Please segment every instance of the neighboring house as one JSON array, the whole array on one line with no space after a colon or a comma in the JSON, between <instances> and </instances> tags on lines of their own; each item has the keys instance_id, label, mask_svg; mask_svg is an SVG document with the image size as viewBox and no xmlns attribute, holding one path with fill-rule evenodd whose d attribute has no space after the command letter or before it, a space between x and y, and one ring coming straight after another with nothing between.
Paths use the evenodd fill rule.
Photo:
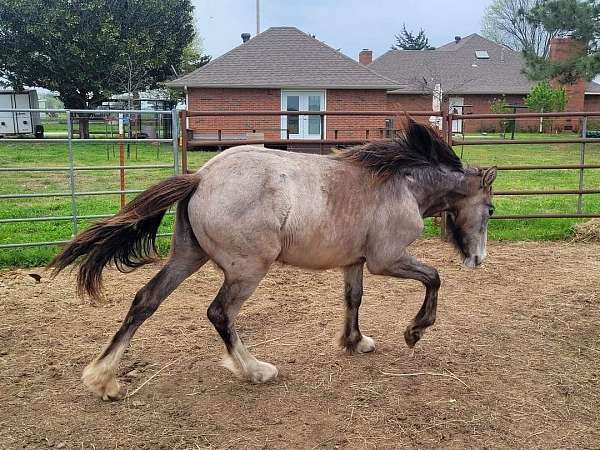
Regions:
<instances>
[{"instance_id":1,"label":"neighboring house","mask_svg":"<svg viewBox=\"0 0 600 450\"><path fill-rule=\"evenodd\" d=\"M390 104L399 107L407 104L419 105L421 109L431 107L431 100L422 98L425 95L441 97L448 110L475 114L490 113L490 104L494 99L505 98L508 104L523 105L524 98L535 84L524 75L525 61L521 53L513 51L476 34L463 38L456 36L454 41L435 50L422 51L404 50L391 50L369 64L369 68L404 85L401 89L389 92ZM600 85L593 82L587 83L581 82L569 88L569 103L567 110L577 111L586 110L591 111L600 109ZM552 41L550 58L562 59L573 55L576 49L571 39L556 39ZM465 120L465 131L474 131L493 127L497 125L497 121ZM518 124L522 127L535 129L537 121L520 119ZM453 126L454 131L462 131L463 124L456 120Z\"/></svg>"},{"instance_id":2,"label":"neighboring house","mask_svg":"<svg viewBox=\"0 0 600 450\"><path fill-rule=\"evenodd\" d=\"M449 110L468 113L490 113L490 101L504 96L509 104L521 105L533 84L522 73L525 63L521 55L476 34L460 38L435 50L419 51L391 50L373 61L371 50L360 51L358 62L294 27L274 27L265 31L197 70L169 83L169 87L185 88L188 111L324 110L329 111L412 111ZM219 129L223 139L244 139L249 132L263 133L266 139L285 139L288 135L292 139L318 139L323 135L319 116L298 117L260 116L231 116L227 117L191 117L187 126L193 130L194 139L215 139ZM369 128L371 137L380 136L385 128L396 127L399 117L328 116L324 124L326 138L364 138ZM600 84L583 82L570 88L569 110L600 110ZM499 121L472 121L453 123L454 131L474 131L496 127ZM558 60L573 51L571 40L554 40L552 54ZM536 129L537 120L519 120L519 127Z\"/></svg>"}]
</instances>

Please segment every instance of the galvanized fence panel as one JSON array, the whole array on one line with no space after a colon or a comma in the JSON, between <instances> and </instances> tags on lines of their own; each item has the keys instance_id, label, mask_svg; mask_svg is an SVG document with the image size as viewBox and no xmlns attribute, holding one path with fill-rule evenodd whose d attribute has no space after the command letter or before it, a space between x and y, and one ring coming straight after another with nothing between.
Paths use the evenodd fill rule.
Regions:
<instances>
[{"instance_id":1,"label":"galvanized fence panel","mask_svg":"<svg viewBox=\"0 0 600 450\"><path fill-rule=\"evenodd\" d=\"M571 118L576 117L581 119L581 128L580 137L545 139L469 139L464 137L460 139L454 139L451 127L447 127L447 140L452 146L507 145L519 145L580 144L579 151L579 164L545 165L528 165L498 166L498 171L559 170L578 170L578 189L526 190L494 191L495 196L577 195L576 212L563 214L553 213L514 214L494 215L491 219L498 220L523 219L569 219L600 218L600 212L583 213L583 195L600 195L600 187L585 189L585 170L600 169L600 164L586 164L586 144L600 143L600 138L588 138L588 117L600 117L600 112L569 112L537 113L469 114L448 114L446 118L447 123L452 124L452 120L505 119L510 120L540 118Z\"/></svg>"},{"instance_id":2,"label":"galvanized fence panel","mask_svg":"<svg viewBox=\"0 0 600 450\"><path fill-rule=\"evenodd\" d=\"M0 228L3 224L71 221L72 234L71 238L77 234L79 226L78 222L111 217L115 212L103 214L78 214L79 197L121 195L121 205L124 205L125 194L140 193L142 189L124 189L125 173L130 170L171 169L173 174L180 174L179 161L179 119L177 110L163 111L137 110L111 110L27 109L0 109L0 112L15 112L62 113L66 114L66 138L0 138L0 145L28 143L66 144L65 166L46 166L22 165L7 167L0 166L0 174L5 173L67 173L69 190L65 192L35 192L25 193L13 192L0 195L0 200L20 199L24 200L40 198L70 197L70 214L61 216L43 215L28 217L8 217L0 219ZM138 116L151 116L161 118L168 116L171 122L171 138L130 138L121 135L117 138L94 138L78 139L74 138L74 114L116 115ZM121 156L119 165L100 165L76 166L74 147L81 143L92 144L117 144L142 143L171 144L172 152L172 162L168 164L125 164ZM118 171L121 177L121 189L111 190L77 191L76 185L77 173L90 171ZM29 247L59 245L67 243L68 239L60 240L0 243L0 249L11 249ZM160 236L170 235L161 232Z\"/></svg>"}]
</instances>

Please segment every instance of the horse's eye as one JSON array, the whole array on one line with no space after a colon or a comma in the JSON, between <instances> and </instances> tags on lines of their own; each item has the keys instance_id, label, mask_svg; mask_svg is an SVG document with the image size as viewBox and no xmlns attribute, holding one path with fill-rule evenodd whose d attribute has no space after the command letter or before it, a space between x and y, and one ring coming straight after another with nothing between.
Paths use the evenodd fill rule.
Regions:
<instances>
[{"instance_id":1,"label":"horse's eye","mask_svg":"<svg viewBox=\"0 0 600 450\"><path fill-rule=\"evenodd\" d=\"M493 215L495 211L495 207L492 205L490 205L488 211L490 218Z\"/></svg>"}]
</instances>

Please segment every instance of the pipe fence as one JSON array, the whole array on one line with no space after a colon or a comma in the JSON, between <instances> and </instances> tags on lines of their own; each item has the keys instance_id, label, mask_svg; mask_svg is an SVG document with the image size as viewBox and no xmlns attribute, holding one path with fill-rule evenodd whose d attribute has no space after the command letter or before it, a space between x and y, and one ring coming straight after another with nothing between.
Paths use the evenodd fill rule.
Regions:
<instances>
[{"instance_id":1,"label":"pipe fence","mask_svg":"<svg viewBox=\"0 0 600 450\"><path fill-rule=\"evenodd\" d=\"M116 211L99 214L80 214L78 200L83 197L98 196L119 196L121 208L125 203L127 194L140 193L142 189L126 189L126 174L130 171L142 171L152 169L170 169L174 175L179 173L179 128L178 111L123 110L19 109L0 109L0 113L5 112L34 112L66 115L66 138L42 138L0 137L0 146L11 144L66 144L64 156L64 164L59 166L26 164L6 166L0 163L0 176L13 173L23 174L23 180L27 180L27 174L36 173L60 173L68 175L68 190L60 192L10 192L0 194L0 202L8 200L21 200L25 202L31 199L70 197L70 215L46 215L42 214L23 217L0 217L0 236L2 236L2 225L21 223L57 222L71 221L71 238L78 233L78 222L111 217ZM74 122L91 115L117 115L119 119L119 138L75 138L73 131ZM164 164L135 164L125 163L125 144L140 144L171 144L172 157L171 162ZM119 165L76 165L74 147L81 144L119 144ZM143 116L170 120L170 137L149 137L139 138L125 137L127 125L134 118L142 119ZM118 172L120 189L116 190L77 190L76 185L78 172L99 173L109 171ZM6 242L6 238L0 240L0 249L58 245L69 242L69 239L44 241Z\"/></svg>"},{"instance_id":2,"label":"pipe fence","mask_svg":"<svg viewBox=\"0 0 600 450\"><path fill-rule=\"evenodd\" d=\"M528 196L577 195L576 212L563 214L551 213L515 214L495 215L491 218L497 220L520 219L543 219L596 218L600 217L600 211L591 213L583 213L583 195L600 194L600 187L585 189L585 170L600 169L600 164L594 163L586 163L586 144L600 144L600 138L588 138L588 117L600 117L600 112L562 112L540 113L535 112L531 113L462 114L449 113L445 118L446 140L453 146L520 145L579 144L579 164L560 164L554 165L542 164L498 166L498 171L538 171L561 170L578 170L578 189L516 190L494 191L494 196ZM488 119L506 119L510 120L525 119L538 119L541 118L580 118L580 136L576 137L545 139L471 139L467 138L455 139L452 130L452 123L456 120L463 121Z\"/></svg>"},{"instance_id":3,"label":"pipe fence","mask_svg":"<svg viewBox=\"0 0 600 450\"><path fill-rule=\"evenodd\" d=\"M159 169L169 169L174 173L188 173L187 149L202 147L222 148L242 144L257 144L282 146L312 144L326 149L338 146L355 145L379 139L393 137L397 127L379 127L374 133L366 127L363 134L349 138L340 138L336 130L327 130L327 117L369 117L398 118L403 116L439 118L445 138L451 146L522 145L579 144L579 164L567 164L499 165L498 171L578 171L578 189L497 190L493 194L500 197L521 196L540 196L577 195L576 211L572 213L561 213L501 214L493 216L493 220L522 219L569 219L600 217L600 211L584 212L584 195L600 195L600 186L586 186L586 171L600 168L600 163L586 163L586 145L600 143L600 138L588 137L588 117L600 117L600 112L475 114L449 114L436 111L183 111L93 110L1 109L0 112L28 112L61 113L66 115L67 137L38 139L20 138L0 138L0 146L12 143L65 144L64 163L56 166L29 164L0 165L0 176L12 173L62 173L68 175L68 189L63 191L45 192L0 192L0 202L46 198L70 198L70 213L62 215L0 216L0 237L2 236L2 226L19 223L60 222L70 221L72 237L78 232L78 221L110 217L114 211L101 214L80 214L79 198L95 196L119 196L123 206L128 194L140 193L142 189L126 189L126 172ZM189 118L234 117L251 117L318 116L320 120L319 139L291 139L289 129L279 130L285 138L277 139L262 139L254 137L243 139L223 139L223 130L215 129L217 139L189 139L187 131ZM465 137L458 139L454 134L452 125L454 120L506 119L510 120L540 118L580 118L581 135L535 139L482 139ZM153 137L143 138L126 135L122 130L118 137L78 139L74 137L74 121L93 114L118 115L123 118L135 115L152 115L159 118L170 118L170 137ZM171 144L172 158L169 164L132 164L125 161L123 147L127 144L140 143ZM76 165L74 146L83 144L119 144L119 163L114 165L98 164ZM112 171L118 172L120 189L77 190L77 180L81 173L94 173ZM54 245L65 244L69 239L43 241L12 242L0 239L0 249Z\"/></svg>"}]
</instances>

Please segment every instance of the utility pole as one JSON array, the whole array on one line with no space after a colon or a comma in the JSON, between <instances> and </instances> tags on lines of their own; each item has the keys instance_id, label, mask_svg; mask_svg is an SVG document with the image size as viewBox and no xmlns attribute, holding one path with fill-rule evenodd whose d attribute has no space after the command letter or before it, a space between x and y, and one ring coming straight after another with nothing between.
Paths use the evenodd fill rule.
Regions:
<instances>
[{"instance_id":1,"label":"utility pole","mask_svg":"<svg viewBox=\"0 0 600 450\"><path fill-rule=\"evenodd\" d=\"M256 0L256 34L258 35L260 32L260 0Z\"/></svg>"}]
</instances>

